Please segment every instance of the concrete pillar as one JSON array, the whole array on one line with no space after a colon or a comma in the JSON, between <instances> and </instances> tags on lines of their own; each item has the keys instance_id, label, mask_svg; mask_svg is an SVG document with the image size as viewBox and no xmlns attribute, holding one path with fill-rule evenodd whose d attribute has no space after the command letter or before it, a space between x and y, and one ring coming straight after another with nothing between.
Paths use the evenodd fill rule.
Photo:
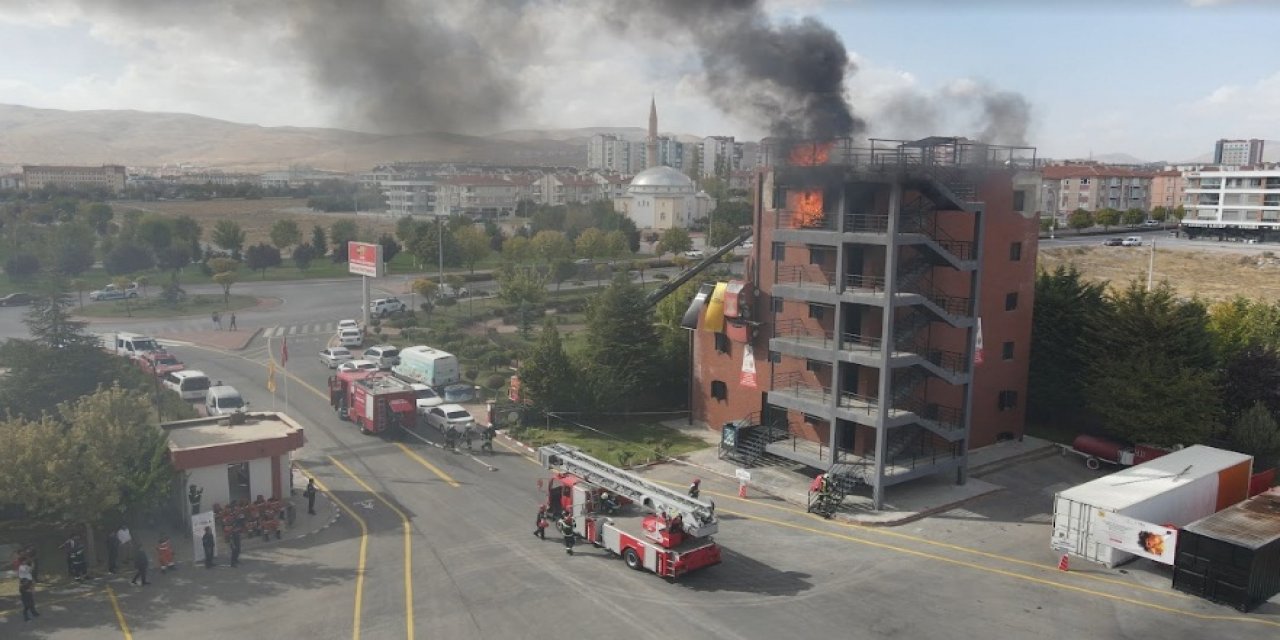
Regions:
<instances>
[{"instance_id":1,"label":"concrete pillar","mask_svg":"<svg viewBox=\"0 0 1280 640\"><path fill-rule=\"evenodd\" d=\"M898 253L896 238L898 232L902 199L902 183L897 179L890 186L885 263L885 287L881 339L880 375L878 393L879 403L876 418L876 430L873 497L873 507L877 510L884 508L884 485L888 432L885 426L888 420L892 389L892 372L890 368L893 341L894 317L893 301L897 286L896 282Z\"/></svg>"}]
</instances>

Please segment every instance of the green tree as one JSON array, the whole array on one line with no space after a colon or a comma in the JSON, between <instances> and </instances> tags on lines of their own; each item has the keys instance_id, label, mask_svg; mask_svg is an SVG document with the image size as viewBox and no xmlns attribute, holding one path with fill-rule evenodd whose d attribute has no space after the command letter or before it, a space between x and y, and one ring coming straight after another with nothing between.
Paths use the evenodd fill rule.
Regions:
<instances>
[{"instance_id":1,"label":"green tree","mask_svg":"<svg viewBox=\"0 0 1280 640\"><path fill-rule=\"evenodd\" d=\"M279 267L282 263L282 259L280 251L277 247L263 243L259 243L248 248L245 253L245 264L251 270L259 271L261 275L261 279L265 279L265 272L268 268Z\"/></svg>"},{"instance_id":2,"label":"green tree","mask_svg":"<svg viewBox=\"0 0 1280 640\"><path fill-rule=\"evenodd\" d=\"M458 247L459 258L463 266L473 273L476 264L488 256L491 249L490 239L483 229L472 226L467 226L460 229L453 234Z\"/></svg>"},{"instance_id":3,"label":"green tree","mask_svg":"<svg viewBox=\"0 0 1280 640\"><path fill-rule=\"evenodd\" d=\"M298 269L304 272L308 270L312 261L316 256L315 250L311 244L307 243L301 243L293 251L291 257Z\"/></svg>"},{"instance_id":4,"label":"green tree","mask_svg":"<svg viewBox=\"0 0 1280 640\"><path fill-rule=\"evenodd\" d=\"M406 245L410 245L416 238L416 223L413 217L409 215L405 215L397 219L396 226L395 237L401 242Z\"/></svg>"},{"instance_id":5,"label":"green tree","mask_svg":"<svg viewBox=\"0 0 1280 640\"><path fill-rule=\"evenodd\" d=\"M58 273L65 276L76 276L86 271L93 266L96 241L94 231L87 225L80 222L68 222L59 225L54 229L49 240L50 262Z\"/></svg>"},{"instance_id":6,"label":"green tree","mask_svg":"<svg viewBox=\"0 0 1280 640\"><path fill-rule=\"evenodd\" d=\"M1280 306L1259 300L1250 300L1240 295L1230 300L1213 303L1208 310L1208 328L1214 339L1214 343L1221 362L1226 362L1245 350L1256 347L1280 348Z\"/></svg>"},{"instance_id":7,"label":"green tree","mask_svg":"<svg viewBox=\"0 0 1280 640\"><path fill-rule=\"evenodd\" d=\"M32 277L40 271L40 261L34 254L23 252L10 255L6 260L4 265L4 269L10 280L23 280Z\"/></svg>"},{"instance_id":8,"label":"green tree","mask_svg":"<svg viewBox=\"0 0 1280 640\"><path fill-rule=\"evenodd\" d=\"M120 242L104 256L103 265L106 272L112 275L122 275L151 269L156 263L150 249L143 245L130 242Z\"/></svg>"},{"instance_id":9,"label":"green tree","mask_svg":"<svg viewBox=\"0 0 1280 640\"><path fill-rule=\"evenodd\" d=\"M561 260L552 264L548 274L553 283L556 285L556 291L560 291L560 288L563 282L571 278L578 273L578 265L566 260Z\"/></svg>"},{"instance_id":10,"label":"green tree","mask_svg":"<svg viewBox=\"0 0 1280 640\"><path fill-rule=\"evenodd\" d=\"M701 145L691 145L689 155L685 163L686 173L695 183L701 180L703 171L702 162Z\"/></svg>"},{"instance_id":11,"label":"green tree","mask_svg":"<svg viewBox=\"0 0 1280 640\"><path fill-rule=\"evenodd\" d=\"M610 231L606 234L605 243L606 247L604 255L608 257L619 257L628 256L633 252L630 241L626 232L619 230Z\"/></svg>"},{"instance_id":12,"label":"green tree","mask_svg":"<svg viewBox=\"0 0 1280 640\"><path fill-rule=\"evenodd\" d=\"M723 222L736 230L738 228L751 225L753 212L750 202L738 200L724 200L718 202L710 218L717 222ZM737 235L735 230L733 236Z\"/></svg>"},{"instance_id":13,"label":"green tree","mask_svg":"<svg viewBox=\"0 0 1280 640\"><path fill-rule=\"evenodd\" d=\"M692 249L692 241L687 231L681 228L673 227L664 231L657 245L656 250L659 256L669 253L679 255Z\"/></svg>"},{"instance_id":14,"label":"green tree","mask_svg":"<svg viewBox=\"0 0 1280 640\"><path fill-rule=\"evenodd\" d=\"M460 260L458 244L452 232L446 227L438 223L424 223L419 224L418 228L417 239L409 249L423 266L434 266L439 264L441 244L443 246L443 262L445 266L459 266Z\"/></svg>"},{"instance_id":15,"label":"green tree","mask_svg":"<svg viewBox=\"0 0 1280 640\"><path fill-rule=\"evenodd\" d=\"M382 247L382 258L387 270L389 271L392 260L401 252L402 248L401 244L391 235L384 233L378 238L377 243Z\"/></svg>"},{"instance_id":16,"label":"green tree","mask_svg":"<svg viewBox=\"0 0 1280 640\"><path fill-rule=\"evenodd\" d=\"M298 244L301 240L301 231L297 222L291 219L281 219L274 223L270 230L269 234L273 245L278 249L282 251L288 247Z\"/></svg>"},{"instance_id":17,"label":"green tree","mask_svg":"<svg viewBox=\"0 0 1280 640\"><path fill-rule=\"evenodd\" d=\"M54 350L78 346L99 347L99 339L85 333L87 322L73 320L69 311L71 305L70 296L65 293L65 287L57 280L47 283L45 289L34 295L31 305L24 318L34 342Z\"/></svg>"},{"instance_id":18,"label":"green tree","mask_svg":"<svg viewBox=\"0 0 1280 640\"><path fill-rule=\"evenodd\" d=\"M1257 402L1243 414L1231 434L1231 442L1237 450L1255 457L1254 470L1267 469L1276 467L1280 453L1280 429L1272 411L1263 402Z\"/></svg>"},{"instance_id":19,"label":"green tree","mask_svg":"<svg viewBox=\"0 0 1280 640\"><path fill-rule=\"evenodd\" d=\"M213 276L213 280L223 288L224 294L224 306L229 305L229 292L231 288L238 280L238 271L240 264L238 261L222 258L218 258L209 261L210 268L214 272Z\"/></svg>"},{"instance_id":20,"label":"green tree","mask_svg":"<svg viewBox=\"0 0 1280 640\"><path fill-rule=\"evenodd\" d=\"M433 309L434 305L433 301L438 289L438 284L432 280L425 278L418 278L413 281L411 286L413 291L422 298L421 308L424 312L429 314Z\"/></svg>"},{"instance_id":21,"label":"green tree","mask_svg":"<svg viewBox=\"0 0 1280 640\"><path fill-rule=\"evenodd\" d=\"M358 239L358 228L354 221L346 219L336 221L330 225L329 233L330 241L334 248L334 252L333 257L335 262L345 262L347 258L347 253L348 243Z\"/></svg>"},{"instance_id":22,"label":"green tree","mask_svg":"<svg viewBox=\"0 0 1280 640\"><path fill-rule=\"evenodd\" d=\"M78 304L76 305L80 308L83 308L83 293L88 289L89 285L86 280L77 278L69 281L69 286L77 292Z\"/></svg>"},{"instance_id":23,"label":"green tree","mask_svg":"<svg viewBox=\"0 0 1280 640\"><path fill-rule=\"evenodd\" d=\"M499 299L506 303L515 305L524 304L540 308L546 301L546 279L535 268L508 266L498 272L497 277L499 286L498 295Z\"/></svg>"},{"instance_id":24,"label":"green tree","mask_svg":"<svg viewBox=\"0 0 1280 640\"><path fill-rule=\"evenodd\" d=\"M550 265L557 261L571 258L573 253L573 245L562 231L544 230L536 233L530 241L530 246L534 254L540 262Z\"/></svg>"},{"instance_id":25,"label":"green tree","mask_svg":"<svg viewBox=\"0 0 1280 640\"><path fill-rule=\"evenodd\" d=\"M1234 425L1243 413L1255 404L1261 402L1273 414L1280 410L1280 354L1272 347L1255 345L1232 354L1225 362L1222 371L1223 405L1227 425Z\"/></svg>"},{"instance_id":26,"label":"green tree","mask_svg":"<svg viewBox=\"0 0 1280 640\"><path fill-rule=\"evenodd\" d=\"M1067 226L1080 232L1084 229L1094 226L1094 217L1092 213L1082 208L1078 208L1069 214L1067 220Z\"/></svg>"},{"instance_id":27,"label":"green tree","mask_svg":"<svg viewBox=\"0 0 1280 640\"><path fill-rule=\"evenodd\" d=\"M1086 402L1115 435L1134 442L1145 442L1161 445L1202 443L1220 424L1222 408L1215 357L1204 306L1198 302L1180 302L1167 282L1149 292L1135 281L1122 291L1107 293L1108 304L1090 318L1087 327L1090 364L1084 387Z\"/></svg>"},{"instance_id":28,"label":"green tree","mask_svg":"<svg viewBox=\"0 0 1280 640\"><path fill-rule=\"evenodd\" d=\"M327 236L324 228L320 225L314 225L312 232L311 244L315 252L315 257L322 258L328 254L329 246Z\"/></svg>"},{"instance_id":29,"label":"green tree","mask_svg":"<svg viewBox=\"0 0 1280 640\"><path fill-rule=\"evenodd\" d=\"M576 255L582 258L593 259L603 257L607 254L608 248L606 234L595 227L586 229L579 234L575 242L575 251Z\"/></svg>"},{"instance_id":30,"label":"green tree","mask_svg":"<svg viewBox=\"0 0 1280 640\"><path fill-rule=\"evenodd\" d=\"M173 219L173 234L176 239L181 241L186 244L190 256L197 257L203 254L200 242L203 232L202 226L195 220L186 214Z\"/></svg>"},{"instance_id":31,"label":"green tree","mask_svg":"<svg viewBox=\"0 0 1280 640\"><path fill-rule=\"evenodd\" d=\"M1028 413L1037 421L1069 421L1077 417L1083 404L1083 383L1088 363L1085 329L1091 318L1102 311L1106 283L1087 282L1073 266L1058 266L1052 273L1041 270L1036 279L1028 378Z\"/></svg>"},{"instance_id":32,"label":"green tree","mask_svg":"<svg viewBox=\"0 0 1280 640\"><path fill-rule=\"evenodd\" d=\"M1114 226L1120 223L1121 215L1119 211L1109 208L1105 208L1096 212L1094 219L1097 224L1102 226L1105 232L1110 226Z\"/></svg>"},{"instance_id":33,"label":"green tree","mask_svg":"<svg viewBox=\"0 0 1280 640\"><path fill-rule=\"evenodd\" d=\"M139 222L136 234L137 240L155 252L170 245L174 237L172 220L152 214L144 217Z\"/></svg>"},{"instance_id":34,"label":"green tree","mask_svg":"<svg viewBox=\"0 0 1280 640\"><path fill-rule=\"evenodd\" d=\"M1122 220L1125 225L1134 226L1139 225L1147 219L1147 212L1140 208L1134 207L1124 211L1122 215Z\"/></svg>"},{"instance_id":35,"label":"green tree","mask_svg":"<svg viewBox=\"0 0 1280 640\"><path fill-rule=\"evenodd\" d=\"M716 219L712 224L709 231L709 237L711 246L720 247L736 239L740 233L739 228L726 222Z\"/></svg>"},{"instance_id":36,"label":"green tree","mask_svg":"<svg viewBox=\"0 0 1280 640\"><path fill-rule=\"evenodd\" d=\"M191 256L187 247L182 244L174 244L160 250L156 255L156 266L161 269L170 272L171 276L170 281L176 284L178 281L178 273L191 262Z\"/></svg>"},{"instance_id":37,"label":"green tree","mask_svg":"<svg viewBox=\"0 0 1280 640\"><path fill-rule=\"evenodd\" d=\"M124 276L118 276L112 279L112 284L118 289L122 291L128 291L131 284L131 278ZM131 310L130 299L127 295L123 300L126 308L127 317L131 317Z\"/></svg>"},{"instance_id":38,"label":"green tree","mask_svg":"<svg viewBox=\"0 0 1280 640\"><path fill-rule=\"evenodd\" d=\"M658 342L654 328L652 311L645 305L643 291L623 274L618 274L609 286L589 302L586 315L585 342L577 368L587 376L582 386L589 392L587 403L597 410L619 408L625 411L645 405L656 400L651 394L659 372L656 349Z\"/></svg>"},{"instance_id":39,"label":"green tree","mask_svg":"<svg viewBox=\"0 0 1280 640\"><path fill-rule=\"evenodd\" d=\"M574 367L564 350L559 332L553 319L546 317L538 339L523 362L519 372L521 387L527 400L539 411L563 411L573 407L574 391L577 385L574 379Z\"/></svg>"},{"instance_id":40,"label":"green tree","mask_svg":"<svg viewBox=\"0 0 1280 640\"><path fill-rule=\"evenodd\" d=\"M1150 219L1163 223L1170 217L1170 211L1167 207L1161 206L1155 206L1150 213Z\"/></svg>"},{"instance_id":41,"label":"green tree","mask_svg":"<svg viewBox=\"0 0 1280 640\"><path fill-rule=\"evenodd\" d=\"M114 217L114 212L111 206L104 203L92 203L85 210L85 220L95 231L98 235L102 236L109 235L111 228L111 224Z\"/></svg>"},{"instance_id":42,"label":"green tree","mask_svg":"<svg viewBox=\"0 0 1280 640\"><path fill-rule=\"evenodd\" d=\"M237 223L224 219L217 222L214 226L211 239L215 245L226 251L231 252L233 258L238 258L244 246L246 239L246 234Z\"/></svg>"},{"instance_id":43,"label":"green tree","mask_svg":"<svg viewBox=\"0 0 1280 640\"><path fill-rule=\"evenodd\" d=\"M515 236L505 242L502 251L503 259L511 263L518 264L526 262L532 257L532 252L529 239L521 236Z\"/></svg>"}]
</instances>

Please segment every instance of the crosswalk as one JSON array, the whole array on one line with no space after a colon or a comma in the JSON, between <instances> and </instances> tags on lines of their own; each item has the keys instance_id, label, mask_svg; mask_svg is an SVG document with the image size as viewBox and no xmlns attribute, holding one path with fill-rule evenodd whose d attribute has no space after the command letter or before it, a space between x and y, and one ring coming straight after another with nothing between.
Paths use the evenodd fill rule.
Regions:
<instances>
[{"instance_id":1,"label":"crosswalk","mask_svg":"<svg viewBox=\"0 0 1280 640\"><path fill-rule=\"evenodd\" d=\"M337 332L337 321L331 322L305 323L292 325L269 327L264 329L262 335L269 338L279 337L336 334Z\"/></svg>"}]
</instances>

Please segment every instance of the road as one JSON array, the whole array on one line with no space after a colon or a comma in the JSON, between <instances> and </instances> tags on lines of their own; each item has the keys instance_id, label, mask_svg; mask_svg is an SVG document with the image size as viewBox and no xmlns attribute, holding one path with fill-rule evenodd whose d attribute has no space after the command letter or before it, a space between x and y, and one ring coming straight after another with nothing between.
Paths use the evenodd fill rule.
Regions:
<instances>
[{"instance_id":1,"label":"road","mask_svg":"<svg viewBox=\"0 0 1280 640\"><path fill-rule=\"evenodd\" d=\"M1082 246L1098 246L1110 238L1122 238L1134 235L1141 236L1147 249L1153 240L1159 249L1190 251L1199 251L1233 253L1254 255L1266 251L1276 251L1277 246L1269 244L1251 244L1240 242L1227 242L1206 238L1192 240L1184 236L1176 237L1172 236L1170 231L1162 230L1150 230L1116 229L1112 234L1078 236L1072 231L1058 231L1055 238L1040 238L1039 245L1040 249L1047 249Z\"/></svg>"}]
</instances>

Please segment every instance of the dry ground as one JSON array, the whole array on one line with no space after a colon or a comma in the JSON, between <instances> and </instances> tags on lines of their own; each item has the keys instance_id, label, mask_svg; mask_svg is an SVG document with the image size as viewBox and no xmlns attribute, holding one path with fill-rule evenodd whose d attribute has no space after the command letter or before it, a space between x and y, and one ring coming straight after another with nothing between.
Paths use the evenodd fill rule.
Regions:
<instances>
[{"instance_id":1,"label":"dry ground","mask_svg":"<svg viewBox=\"0 0 1280 640\"><path fill-rule=\"evenodd\" d=\"M1238 295L1273 302L1280 300L1280 260L1274 253L1262 250L1248 254L1156 249L1154 265L1154 282L1168 281L1181 296L1199 298L1212 301L1229 299ZM1094 280L1108 280L1115 286L1126 286L1130 280L1146 281L1150 254L1149 247L1134 248L1122 247L1088 246L1042 249L1039 253L1039 265L1048 271L1064 264L1073 264L1088 278Z\"/></svg>"},{"instance_id":2,"label":"dry ground","mask_svg":"<svg viewBox=\"0 0 1280 640\"><path fill-rule=\"evenodd\" d=\"M297 222L303 233L303 240L310 240L312 227L318 223L327 230L332 223L340 219L354 219L364 235L374 238L384 232L395 232L395 219L380 214L326 213L314 212L307 208L305 199L265 198L260 200L224 199L201 201L190 200L149 202L127 201L115 205L117 212L133 209L175 216L189 215L202 225L204 232L203 240L208 241L214 224L221 219L229 219L239 224L246 234L246 246L264 242L270 243L269 230L278 220L291 218Z\"/></svg>"}]
</instances>

